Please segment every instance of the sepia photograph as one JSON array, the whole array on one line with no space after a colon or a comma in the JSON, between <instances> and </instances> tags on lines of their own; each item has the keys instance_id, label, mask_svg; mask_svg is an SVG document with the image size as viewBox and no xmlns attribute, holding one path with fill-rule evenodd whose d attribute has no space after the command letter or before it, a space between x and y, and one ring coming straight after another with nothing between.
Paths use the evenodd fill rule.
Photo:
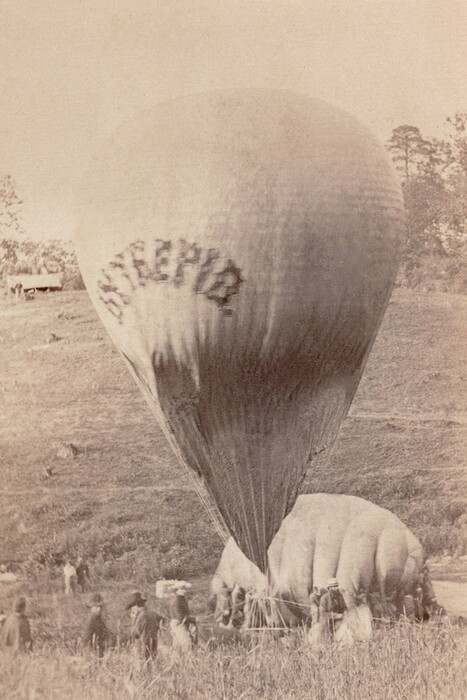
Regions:
<instances>
[{"instance_id":1,"label":"sepia photograph","mask_svg":"<svg viewBox=\"0 0 467 700\"><path fill-rule=\"evenodd\" d=\"M0 699L15 700L462 700L467 697L467 131L467 0L0 0Z\"/></svg>"}]
</instances>

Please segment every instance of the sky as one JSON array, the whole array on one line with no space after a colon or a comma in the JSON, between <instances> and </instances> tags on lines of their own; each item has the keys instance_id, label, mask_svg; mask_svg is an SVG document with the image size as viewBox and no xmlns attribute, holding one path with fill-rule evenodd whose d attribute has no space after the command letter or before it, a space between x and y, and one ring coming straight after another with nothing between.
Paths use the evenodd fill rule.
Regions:
<instances>
[{"instance_id":1,"label":"sky","mask_svg":"<svg viewBox=\"0 0 467 700\"><path fill-rule=\"evenodd\" d=\"M467 110L467 0L14 0L0 0L0 175L11 174L23 201L23 225L29 236L71 238L74 225L74 205L87 164L100 143L122 123L157 102L188 93L223 87L274 87L290 89L330 101L362 119L384 142L396 126L409 123L420 127L425 136L438 134L447 115Z\"/></svg>"}]
</instances>

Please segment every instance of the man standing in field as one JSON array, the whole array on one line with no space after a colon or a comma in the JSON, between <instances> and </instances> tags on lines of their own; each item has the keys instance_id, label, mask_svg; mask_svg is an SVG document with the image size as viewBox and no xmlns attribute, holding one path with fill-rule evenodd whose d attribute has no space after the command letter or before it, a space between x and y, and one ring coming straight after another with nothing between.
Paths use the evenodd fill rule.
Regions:
<instances>
[{"instance_id":1,"label":"man standing in field","mask_svg":"<svg viewBox=\"0 0 467 700\"><path fill-rule=\"evenodd\" d=\"M2 646L10 649L15 652L25 652L32 651L33 646L29 620L25 614L26 602L25 597L20 597L15 604L13 612L7 617L2 629Z\"/></svg>"},{"instance_id":2,"label":"man standing in field","mask_svg":"<svg viewBox=\"0 0 467 700\"><path fill-rule=\"evenodd\" d=\"M182 652L188 652L197 642L197 624L195 619L190 613L188 602L186 598L184 589L172 590L169 605L170 626L171 632L173 649Z\"/></svg>"},{"instance_id":3,"label":"man standing in field","mask_svg":"<svg viewBox=\"0 0 467 700\"><path fill-rule=\"evenodd\" d=\"M92 599L90 606L91 610L91 614L86 626L83 642L97 652L100 659L103 656L108 642L109 635L107 627L103 617L104 602L100 594L95 594Z\"/></svg>"},{"instance_id":4,"label":"man standing in field","mask_svg":"<svg viewBox=\"0 0 467 700\"><path fill-rule=\"evenodd\" d=\"M140 657L146 661L156 658L157 654L159 628L162 620L162 616L155 612L147 609L145 605L147 600L138 592L134 592L130 598L126 607L130 612L132 621L131 632L131 637L136 641Z\"/></svg>"},{"instance_id":5,"label":"man standing in field","mask_svg":"<svg viewBox=\"0 0 467 700\"><path fill-rule=\"evenodd\" d=\"M69 559L67 559L63 570L65 589L65 595L69 596L73 594L75 589L76 577L76 570Z\"/></svg>"},{"instance_id":6,"label":"man standing in field","mask_svg":"<svg viewBox=\"0 0 467 700\"><path fill-rule=\"evenodd\" d=\"M343 597L339 589L339 584L336 578L332 578L328 580L328 590L321 598L319 604L319 617L320 621L327 623L328 630L331 636L334 637L337 623L339 623L343 616L346 610L346 605Z\"/></svg>"},{"instance_id":7,"label":"man standing in field","mask_svg":"<svg viewBox=\"0 0 467 700\"><path fill-rule=\"evenodd\" d=\"M85 592L90 584L90 580L89 569L88 564L84 561L82 557L78 557L76 564L76 577L77 583L81 590L81 592Z\"/></svg>"}]
</instances>

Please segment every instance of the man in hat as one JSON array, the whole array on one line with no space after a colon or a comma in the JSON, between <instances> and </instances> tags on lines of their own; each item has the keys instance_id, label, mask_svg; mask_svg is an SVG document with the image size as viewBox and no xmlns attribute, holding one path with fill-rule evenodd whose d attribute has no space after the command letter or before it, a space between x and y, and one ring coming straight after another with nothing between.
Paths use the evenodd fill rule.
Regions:
<instances>
[{"instance_id":1,"label":"man in hat","mask_svg":"<svg viewBox=\"0 0 467 700\"><path fill-rule=\"evenodd\" d=\"M337 623L341 620L347 608L343 597L339 589L339 584L336 578L329 579L327 584L328 590L321 598L319 604L319 620L327 623L328 630L333 638Z\"/></svg>"},{"instance_id":2,"label":"man in hat","mask_svg":"<svg viewBox=\"0 0 467 700\"><path fill-rule=\"evenodd\" d=\"M95 594L92 598L89 606L91 610L90 616L87 622L83 638L83 642L97 652L100 659L103 656L108 642L109 635L107 627L103 617L104 602L100 594Z\"/></svg>"},{"instance_id":3,"label":"man in hat","mask_svg":"<svg viewBox=\"0 0 467 700\"><path fill-rule=\"evenodd\" d=\"M185 652L189 651L197 642L197 626L196 619L190 613L189 605L185 595L186 591L183 587L172 591L170 596L169 607L170 625L173 648L178 651Z\"/></svg>"},{"instance_id":4,"label":"man in hat","mask_svg":"<svg viewBox=\"0 0 467 700\"><path fill-rule=\"evenodd\" d=\"M140 656L145 660L155 659L157 655L158 637L159 630L162 617L157 613L146 608L146 599L138 592L134 592L131 596L126 606L126 610L130 611L132 621L131 632L131 637L137 641Z\"/></svg>"},{"instance_id":5,"label":"man in hat","mask_svg":"<svg viewBox=\"0 0 467 700\"><path fill-rule=\"evenodd\" d=\"M20 597L16 602L12 613L7 617L3 626L2 635L2 642L4 647L9 648L13 651L22 651L27 652L32 650L33 646L29 620L25 614L26 602L25 597Z\"/></svg>"}]
</instances>

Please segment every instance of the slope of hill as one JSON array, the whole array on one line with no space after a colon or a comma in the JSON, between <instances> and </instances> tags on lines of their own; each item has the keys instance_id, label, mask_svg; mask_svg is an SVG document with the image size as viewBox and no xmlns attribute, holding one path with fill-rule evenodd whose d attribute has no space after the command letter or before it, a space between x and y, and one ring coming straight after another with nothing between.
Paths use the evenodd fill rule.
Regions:
<instances>
[{"instance_id":1,"label":"slope of hill","mask_svg":"<svg viewBox=\"0 0 467 700\"><path fill-rule=\"evenodd\" d=\"M161 575L196 574L213 569L221 546L185 475L165 441L147 407L100 324L84 291L45 295L17 306L1 302L0 348L2 419L0 426L0 527L5 535L0 546L0 559L57 561L66 553L80 551L95 559L95 565L108 577L139 576L151 581ZM333 449L309 470L303 491L334 491L357 494L391 509L414 529L431 554L464 552L466 515L467 397L466 385L467 298L448 294L422 294L396 289L349 416ZM66 459L56 455L60 444L76 444L79 453ZM54 475L44 478L44 469L51 466Z\"/></svg>"}]
</instances>

